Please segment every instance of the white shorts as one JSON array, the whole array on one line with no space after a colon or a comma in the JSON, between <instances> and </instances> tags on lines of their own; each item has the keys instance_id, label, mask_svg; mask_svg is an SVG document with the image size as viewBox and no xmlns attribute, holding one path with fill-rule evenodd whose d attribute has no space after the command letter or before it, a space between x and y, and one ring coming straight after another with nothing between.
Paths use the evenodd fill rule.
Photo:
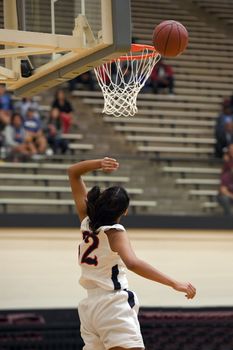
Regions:
<instances>
[{"instance_id":1,"label":"white shorts","mask_svg":"<svg viewBox=\"0 0 233 350\"><path fill-rule=\"evenodd\" d=\"M85 344L83 350L107 350L113 347L119 346L127 349L139 347L144 349L144 345L137 316L139 308L137 296L132 292L124 290L116 291L106 291L100 288L96 288L88 291L88 297L80 302L78 308L81 325L81 335Z\"/></svg>"}]
</instances>

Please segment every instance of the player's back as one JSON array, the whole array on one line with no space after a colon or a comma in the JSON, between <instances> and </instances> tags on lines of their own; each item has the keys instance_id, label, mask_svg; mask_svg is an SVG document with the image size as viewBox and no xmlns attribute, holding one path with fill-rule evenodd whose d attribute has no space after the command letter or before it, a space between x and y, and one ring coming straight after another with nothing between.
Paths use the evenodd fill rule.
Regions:
<instances>
[{"instance_id":1,"label":"player's back","mask_svg":"<svg viewBox=\"0 0 233 350\"><path fill-rule=\"evenodd\" d=\"M102 288L106 290L119 290L128 288L128 282L126 277L125 266L119 255L111 250L106 232L111 229L115 229L121 231L125 231L124 226L117 224L106 226L101 226L94 234L91 230L89 225L90 221L87 216L81 223L81 230L83 237L83 239L79 246L79 253L78 251L79 262L82 271L81 274L80 283L85 289Z\"/></svg>"}]
</instances>

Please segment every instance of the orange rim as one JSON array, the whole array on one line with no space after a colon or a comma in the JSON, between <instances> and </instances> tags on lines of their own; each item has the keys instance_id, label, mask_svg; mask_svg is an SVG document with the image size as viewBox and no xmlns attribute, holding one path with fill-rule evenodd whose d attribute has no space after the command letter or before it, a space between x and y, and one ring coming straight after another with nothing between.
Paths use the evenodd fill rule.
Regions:
<instances>
[{"instance_id":1,"label":"orange rim","mask_svg":"<svg viewBox=\"0 0 233 350\"><path fill-rule=\"evenodd\" d=\"M154 46L141 44L131 44L131 52L136 53L138 53L138 56L137 54L132 56L133 55L123 55L117 58L116 60L122 60L120 61L128 60L137 59L135 60L146 59L152 57L157 57L159 54L156 50ZM140 54L141 51L142 53L144 49L148 49L148 53L146 54Z\"/></svg>"}]
</instances>

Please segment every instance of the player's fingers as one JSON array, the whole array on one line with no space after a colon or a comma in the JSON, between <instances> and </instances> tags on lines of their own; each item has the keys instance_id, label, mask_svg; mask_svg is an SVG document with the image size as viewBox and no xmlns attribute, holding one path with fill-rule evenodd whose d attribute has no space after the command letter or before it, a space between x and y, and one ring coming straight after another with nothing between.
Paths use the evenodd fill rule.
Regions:
<instances>
[{"instance_id":1,"label":"player's fingers","mask_svg":"<svg viewBox=\"0 0 233 350\"><path fill-rule=\"evenodd\" d=\"M105 165L103 166L111 166L115 167L119 166L119 163L115 160L104 160L103 164Z\"/></svg>"},{"instance_id":2,"label":"player's fingers","mask_svg":"<svg viewBox=\"0 0 233 350\"><path fill-rule=\"evenodd\" d=\"M188 294L189 298L193 298L195 296L195 292L191 290L189 290L187 294Z\"/></svg>"},{"instance_id":3,"label":"player's fingers","mask_svg":"<svg viewBox=\"0 0 233 350\"><path fill-rule=\"evenodd\" d=\"M196 294L196 288L191 284L189 284L189 288L193 294Z\"/></svg>"},{"instance_id":4,"label":"player's fingers","mask_svg":"<svg viewBox=\"0 0 233 350\"><path fill-rule=\"evenodd\" d=\"M117 168L107 167L103 169L105 172L112 172L116 170L116 169Z\"/></svg>"},{"instance_id":5,"label":"player's fingers","mask_svg":"<svg viewBox=\"0 0 233 350\"><path fill-rule=\"evenodd\" d=\"M192 291L189 293L188 294L189 299L193 299L195 297L196 293Z\"/></svg>"},{"instance_id":6,"label":"player's fingers","mask_svg":"<svg viewBox=\"0 0 233 350\"><path fill-rule=\"evenodd\" d=\"M112 162L116 162L116 159L107 157L106 158L105 156L104 161L108 161L107 162L109 161Z\"/></svg>"}]
</instances>

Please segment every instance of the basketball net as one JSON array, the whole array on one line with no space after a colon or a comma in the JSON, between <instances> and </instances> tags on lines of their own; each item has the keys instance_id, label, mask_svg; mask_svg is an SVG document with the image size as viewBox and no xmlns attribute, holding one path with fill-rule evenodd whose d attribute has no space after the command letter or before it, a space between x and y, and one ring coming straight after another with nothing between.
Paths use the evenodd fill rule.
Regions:
<instances>
[{"instance_id":1,"label":"basketball net","mask_svg":"<svg viewBox=\"0 0 233 350\"><path fill-rule=\"evenodd\" d=\"M147 45L132 44L130 52L112 61L106 63L94 69L96 76L104 97L104 104L103 113L117 117L125 116L126 117L133 116L137 111L137 97L139 92L145 84L146 81L149 77L155 65L159 60L161 56L157 52L154 47Z\"/></svg>"}]
</instances>

